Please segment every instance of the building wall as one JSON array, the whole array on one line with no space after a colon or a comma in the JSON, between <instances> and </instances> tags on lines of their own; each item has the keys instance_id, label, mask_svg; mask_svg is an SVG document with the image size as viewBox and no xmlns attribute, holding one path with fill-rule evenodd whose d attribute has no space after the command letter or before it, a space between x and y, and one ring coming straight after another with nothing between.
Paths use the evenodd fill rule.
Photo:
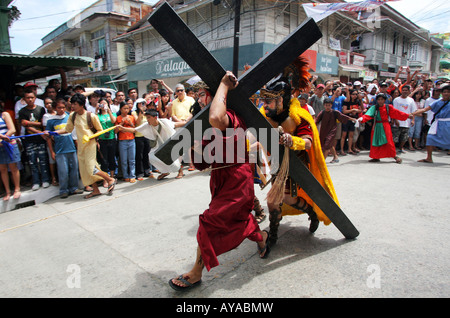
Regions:
<instances>
[{"instance_id":1,"label":"building wall","mask_svg":"<svg viewBox=\"0 0 450 318\"><path fill-rule=\"evenodd\" d=\"M126 44L113 42L112 39L118 35L124 33L132 24L146 15L152 10L151 6L130 0L126 1L118 0L101 0L96 2L79 14L64 24L64 27L56 29L43 38L43 45L33 52L34 55L53 55L86 56L94 57L98 51L99 40L104 43L106 50L105 58L103 62L104 67L101 71L91 72L86 68L68 74L68 81L78 79L81 77L91 77L107 75L109 77L116 75L120 72L126 71L126 66L135 63L127 58L126 49ZM113 12L124 15L131 15L130 20L123 16L115 16L107 19L103 16L92 18L92 15L101 12ZM97 38L93 39L93 35L99 32Z\"/></svg>"}]
</instances>

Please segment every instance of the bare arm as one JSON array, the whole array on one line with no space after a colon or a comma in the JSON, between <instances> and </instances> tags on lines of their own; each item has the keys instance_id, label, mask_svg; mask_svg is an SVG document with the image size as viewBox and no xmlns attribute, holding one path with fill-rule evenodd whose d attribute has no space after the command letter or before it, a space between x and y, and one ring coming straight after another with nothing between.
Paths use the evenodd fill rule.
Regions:
<instances>
[{"instance_id":1,"label":"bare arm","mask_svg":"<svg viewBox=\"0 0 450 318\"><path fill-rule=\"evenodd\" d=\"M218 89L214 98L211 104L209 116L209 121L212 127L218 128L222 131L229 127L229 118L226 112L227 107L226 102L228 91L234 89L238 84L237 78L228 70L222 79Z\"/></svg>"},{"instance_id":2,"label":"bare arm","mask_svg":"<svg viewBox=\"0 0 450 318\"><path fill-rule=\"evenodd\" d=\"M162 86L168 91L169 95L169 96L173 96L173 92L174 93L172 89L162 80L159 80L159 84L160 82Z\"/></svg>"}]
</instances>

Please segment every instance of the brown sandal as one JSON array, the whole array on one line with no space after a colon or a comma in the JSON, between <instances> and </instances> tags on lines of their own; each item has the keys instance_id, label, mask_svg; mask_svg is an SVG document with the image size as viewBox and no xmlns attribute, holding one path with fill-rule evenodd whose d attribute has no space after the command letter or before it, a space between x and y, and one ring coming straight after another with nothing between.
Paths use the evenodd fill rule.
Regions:
<instances>
[{"instance_id":1,"label":"brown sandal","mask_svg":"<svg viewBox=\"0 0 450 318\"><path fill-rule=\"evenodd\" d=\"M168 176L170 174L168 173L162 173L164 174L160 174L157 178L157 180L161 180Z\"/></svg>"},{"instance_id":2,"label":"brown sandal","mask_svg":"<svg viewBox=\"0 0 450 318\"><path fill-rule=\"evenodd\" d=\"M102 194L100 193L94 193L92 192L84 196L84 199L89 199L93 197L99 196Z\"/></svg>"}]
</instances>

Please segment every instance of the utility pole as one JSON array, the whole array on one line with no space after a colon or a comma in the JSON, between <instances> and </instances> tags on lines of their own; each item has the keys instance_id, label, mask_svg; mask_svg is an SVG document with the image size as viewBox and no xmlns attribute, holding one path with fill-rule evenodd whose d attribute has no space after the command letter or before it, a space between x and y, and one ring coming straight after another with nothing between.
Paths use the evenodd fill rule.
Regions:
<instances>
[{"instance_id":1,"label":"utility pole","mask_svg":"<svg viewBox=\"0 0 450 318\"><path fill-rule=\"evenodd\" d=\"M9 35L9 13L11 9L12 8L8 8L8 5L13 1L11 0L0 0L0 52L5 53L11 53L11 49Z\"/></svg>"},{"instance_id":2,"label":"utility pole","mask_svg":"<svg viewBox=\"0 0 450 318\"><path fill-rule=\"evenodd\" d=\"M240 27L240 22L241 4L241 0L236 0L234 1L235 7L235 18L234 33L234 37L233 58L233 68L232 70L234 75L238 77L239 59L239 49Z\"/></svg>"}]
</instances>

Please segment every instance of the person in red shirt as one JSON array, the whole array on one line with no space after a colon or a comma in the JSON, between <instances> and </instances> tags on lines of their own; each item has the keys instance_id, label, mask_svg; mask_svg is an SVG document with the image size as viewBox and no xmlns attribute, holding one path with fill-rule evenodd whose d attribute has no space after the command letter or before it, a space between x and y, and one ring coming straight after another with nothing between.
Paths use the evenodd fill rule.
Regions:
<instances>
[{"instance_id":1,"label":"person in red shirt","mask_svg":"<svg viewBox=\"0 0 450 318\"><path fill-rule=\"evenodd\" d=\"M394 144L389 118L405 121L407 118L413 118L413 115L397 110L391 105L386 105L385 102L387 98L386 95L381 93L376 96L376 100L377 104L373 106L361 117L357 120L364 123L370 120L375 121L371 134L371 139L372 141L369 154L370 158L369 162L379 162L381 158L394 158L396 162L400 164L402 160L396 153L395 142Z\"/></svg>"},{"instance_id":2,"label":"person in red shirt","mask_svg":"<svg viewBox=\"0 0 450 318\"><path fill-rule=\"evenodd\" d=\"M255 218L252 213L254 194L253 174L247 152L240 154L233 152L234 157L229 159L230 155L226 150L230 145L236 147L246 145L245 124L241 118L233 111L226 108L226 98L228 91L238 86L237 78L229 71L222 79L218 89L210 107L209 120L214 129L214 133L217 138L221 138L224 148L222 160L215 160L210 164L209 158L202 157L201 162L197 162L199 154L205 154L205 150L211 150L211 139L204 139L194 146L192 157L197 169L203 170L211 166L211 173L210 188L212 197L208 209L199 216L199 228L197 234L198 247L196 260L193 267L189 272L169 280L169 285L174 289L179 291L188 289L199 285L201 281L202 273L204 266L208 270L219 265L217 256L233 249L240 245L245 238L257 242L260 258L266 258L269 254L270 250L267 243L269 236L268 231L261 231ZM199 96L203 93L200 89Z\"/></svg>"}]
</instances>

